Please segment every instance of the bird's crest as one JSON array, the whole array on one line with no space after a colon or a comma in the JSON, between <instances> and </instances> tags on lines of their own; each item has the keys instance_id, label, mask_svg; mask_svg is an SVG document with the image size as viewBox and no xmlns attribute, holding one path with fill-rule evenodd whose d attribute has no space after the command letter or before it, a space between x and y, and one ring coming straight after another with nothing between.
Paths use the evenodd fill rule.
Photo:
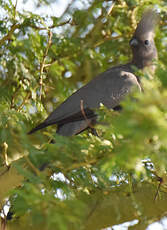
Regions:
<instances>
[{"instance_id":1,"label":"bird's crest","mask_svg":"<svg viewBox=\"0 0 167 230\"><path fill-rule=\"evenodd\" d=\"M157 25L158 21L158 16L156 12L152 9L147 9L143 15L139 23L138 24L134 34L135 37L140 37L142 35L152 33L150 34L154 35L155 26Z\"/></svg>"}]
</instances>

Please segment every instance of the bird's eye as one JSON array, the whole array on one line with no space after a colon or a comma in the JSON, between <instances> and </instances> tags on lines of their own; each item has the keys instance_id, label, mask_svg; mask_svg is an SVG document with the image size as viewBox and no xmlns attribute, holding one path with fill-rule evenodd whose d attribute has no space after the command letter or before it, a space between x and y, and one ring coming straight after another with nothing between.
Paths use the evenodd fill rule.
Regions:
<instances>
[{"instance_id":1,"label":"bird's eye","mask_svg":"<svg viewBox=\"0 0 167 230\"><path fill-rule=\"evenodd\" d=\"M149 40L145 40L144 43L145 45L149 45Z\"/></svg>"}]
</instances>

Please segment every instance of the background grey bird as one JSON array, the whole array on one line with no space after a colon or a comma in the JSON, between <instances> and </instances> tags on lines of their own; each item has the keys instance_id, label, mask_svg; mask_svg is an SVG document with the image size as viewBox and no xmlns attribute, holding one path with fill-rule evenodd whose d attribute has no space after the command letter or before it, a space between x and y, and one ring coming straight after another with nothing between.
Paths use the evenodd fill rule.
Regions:
<instances>
[{"instance_id":1,"label":"background grey bird","mask_svg":"<svg viewBox=\"0 0 167 230\"><path fill-rule=\"evenodd\" d=\"M64 136L71 136L80 133L88 128L92 128L96 121L97 116L93 110L94 109L99 107L101 103L105 106L110 109L116 109L124 98L131 90L133 86L137 86L138 89L141 90L141 85L139 77L135 76L134 71L134 66L143 71L146 66L154 70L153 60L157 58L157 52L156 47L154 41L154 34L155 26L157 23L157 16L154 11L149 9L144 13L142 18L138 25L130 42L131 47L133 56L132 61L127 64L118 66L111 68L104 72L100 74L92 80L87 84L78 90L74 93L61 104L47 117L45 121L41 123L30 131L29 134L33 133L38 130L46 127L50 125L57 124L57 133Z\"/></svg>"}]
</instances>

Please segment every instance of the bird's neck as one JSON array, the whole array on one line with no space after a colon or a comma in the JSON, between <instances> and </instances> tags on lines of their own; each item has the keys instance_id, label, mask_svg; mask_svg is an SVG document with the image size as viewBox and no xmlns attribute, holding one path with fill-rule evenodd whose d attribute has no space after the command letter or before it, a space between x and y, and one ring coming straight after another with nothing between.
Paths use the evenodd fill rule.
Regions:
<instances>
[{"instance_id":1,"label":"bird's neck","mask_svg":"<svg viewBox=\"0 0 167 230\"><path fill-rule=\"evenodd\" d=\"M144 58L144 57L137 56L133 54L133 58L132 59L131 64L141 70L144 70L146 67L146 69L155 70L156 64L155 66L155 62L158 58L157 54L156 53L156 49L154 53L155 54L152 54Z\"/></svg>"},{"instance_id":2,"label":"bird's neck","mask_svg":"<svg viewBox=\"0 0 167 230\"><path fill-rule=\"evenodd\" d=\"M135 58L133 59L132 60L131 64L135 66L139 69L142 70L146 67L151 66L152 62L152 60L150 61L151 60L146 60L142 59L144 60L139 60L139 61Z\"/></svg>"},{"instance_id":3,"label":"bird's neck","mask_svg":"<svg viewBox=\"0 0 167 230\"><path fill-rule=\"evenodd\" d=\"M143 71L145 73L151 76L152 75L155 73L156 66L153 62L153 61L144 60L139 62L137 62L133 60L129 63L131 70L132 68L132 72L134 73L136 72L135 68L136 68Z\"/></svg>"}]
</instances>

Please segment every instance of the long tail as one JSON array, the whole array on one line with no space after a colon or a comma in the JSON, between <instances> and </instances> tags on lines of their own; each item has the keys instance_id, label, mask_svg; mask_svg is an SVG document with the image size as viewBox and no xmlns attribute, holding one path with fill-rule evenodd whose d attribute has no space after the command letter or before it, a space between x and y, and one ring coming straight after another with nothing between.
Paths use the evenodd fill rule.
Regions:
<instances>
[{"instance_id":1,"label":"long tail","mask_svg":"<svg viewBox=\"0 0 167 230\"><path fill-rule=\"evenodd\" d=\"M28 135L33 133L36 132L36 131L46 127L50 124L44 122L42 123L41 123L30 131L29 130Z\"/></svg>"}]
</instances>

